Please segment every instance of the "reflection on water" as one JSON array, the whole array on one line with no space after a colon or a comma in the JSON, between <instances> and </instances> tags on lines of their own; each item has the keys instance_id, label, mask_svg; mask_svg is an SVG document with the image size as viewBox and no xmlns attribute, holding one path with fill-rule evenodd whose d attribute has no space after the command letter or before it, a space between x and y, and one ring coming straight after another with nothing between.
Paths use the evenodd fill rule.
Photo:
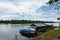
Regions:
<instances>
[{"instance_id":1,"label":"reflection on water","mask_svg":"<svg viewBox=\"0 0 60 40\"><path fill-rule=\"evenodd\" d=\"M4 24L0 24L0 40L14 40L15 35L18 35L18 39L21 40L30 40L28 38L24 37L19 34L19 30L23 28L28 28L29 25L25 24L6 24L8 25Z\"/></svg>"},{"instance_id":2,"label":"reflection on water","mask_svg":"<svg viewBox=\"0 0 60 40\"><path fill-rule=\"evenodd\" d=\"M0 40L16 40L14 39L16 34L17 36L18 34L18 39L21 40L29 40L29 38L24 37L19 34L19 30L22 29L27 29L28 28L30 24L0 24ZM54 25L58 25L58 23L51 23Z\"/></svg>"}]
</instances>

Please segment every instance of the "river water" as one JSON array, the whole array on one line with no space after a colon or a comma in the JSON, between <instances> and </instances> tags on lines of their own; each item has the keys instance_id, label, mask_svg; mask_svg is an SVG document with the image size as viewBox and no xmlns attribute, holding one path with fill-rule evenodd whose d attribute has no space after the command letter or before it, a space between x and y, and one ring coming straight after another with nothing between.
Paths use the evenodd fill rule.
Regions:
<instances>
[{"instance_id":1,"label":"river water","mask_svg":"<svg viewBox=\"0 0 60 40\"><path fill-rule=\"evenodd\" d=\"M0 24L0 40L15 40L15 39L16 34L18 36L18 40L30 40L30 39L20 35L19 31L21 30L19 29L28 29L28 28L30 24ZM58 23L53 23L54 26L58 26ZM48 24L49 24L49 23L48 22Z\"/></svg>"}]
</instances>

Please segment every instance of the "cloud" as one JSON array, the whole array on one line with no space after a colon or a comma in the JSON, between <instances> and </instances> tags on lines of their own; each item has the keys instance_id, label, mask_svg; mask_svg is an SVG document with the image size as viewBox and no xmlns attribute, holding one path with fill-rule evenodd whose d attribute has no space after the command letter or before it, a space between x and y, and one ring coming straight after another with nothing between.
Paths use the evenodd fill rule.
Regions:
<instances>
[{"instance_id":1,"label":"cloud","mask_svg":"<svg viewBox=\"0 0 60 40\"><path fill-rule=\"evenodd\" d=\"M43 16L41 17L45 19L45 20L56 21L57 21L57 18L60 17L59 14L60 16L59 11L60 10L56 10L54 9L55 5L44 5L42 6L37 9L36 8L36 13L41 14ZM50 20L50 19L51 19L52 20Z\"/></svg>"},{"instance_id":2,"label":"cloud","mask_svg":"<svg viewBox=\"0 0 60 40\"><path fill-rule=\"evenodd\" d=\"M22 19L27 20L42 20L47 21L51 21L55 20L56 22L56 18L60 16L57 15L60 15L58 11L53 8L54 5L49 6L51 5L46 5L46 2L50 0L0 0L0 17L1 15L0 19L8 20L9 18L9 20L14 19L18 19L16 20L20 19L18 20L24 20ZM52 20L50 20L50 19L51 19Z\"/></svg>"}]
</instances>

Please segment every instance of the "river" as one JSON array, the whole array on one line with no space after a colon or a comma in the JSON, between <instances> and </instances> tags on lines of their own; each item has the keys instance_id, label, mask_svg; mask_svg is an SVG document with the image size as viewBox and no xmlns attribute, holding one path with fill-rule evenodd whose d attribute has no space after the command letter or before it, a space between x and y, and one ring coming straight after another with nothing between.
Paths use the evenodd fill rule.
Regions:
<instances>
[{"instance_id":1,"label":"river","mask_svg":"<svg viewBox=\"0 0 60 40\"><path fill-rule=\"evenodd\" d=\"M18 36L18 40L30 40L30 39L20 35L19 31L21 30L19 29L28 29L28 28L30 24L0 24L0 40L15 40L15 36L17 35ZM58 23L53 23L54 26L58 26Z\"/></svg>"}]
</instances>

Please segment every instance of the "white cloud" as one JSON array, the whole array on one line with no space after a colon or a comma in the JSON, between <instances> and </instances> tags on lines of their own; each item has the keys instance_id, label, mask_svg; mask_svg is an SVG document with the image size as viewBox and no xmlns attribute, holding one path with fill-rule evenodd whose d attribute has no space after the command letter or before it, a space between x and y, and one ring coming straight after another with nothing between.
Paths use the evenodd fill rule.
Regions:
<instances>
[{"instance_id":1,"label":"white cloud","mask_svg":"<svg viewBox=\"0 0 60 40\"><path fill-rule=\"evenodd\" d=\"M21 19L34 20L48 20L49 22L49 19L50 21L54 20L56 21L56 16L59 17L56 15L59 15L54 12L56 11L52 12L49 7L46 7L46 9L43 9L42 6L45 5L45 6L47 5L45 3L50 0L0 0L0 7L1 9L0 10L3 10L5 10L1 12L1 11L0 12L0 17L1 15L0 19ZM39 7L41 7L39 8L44 10L41 11L40 9L39 12L36 12ZM51 14L48 14L49 13ZM48 18L48 16L49 16L49 17ZM51 19L53 20L51 20L50 19Z\"/></svg>"}]
</instances>

